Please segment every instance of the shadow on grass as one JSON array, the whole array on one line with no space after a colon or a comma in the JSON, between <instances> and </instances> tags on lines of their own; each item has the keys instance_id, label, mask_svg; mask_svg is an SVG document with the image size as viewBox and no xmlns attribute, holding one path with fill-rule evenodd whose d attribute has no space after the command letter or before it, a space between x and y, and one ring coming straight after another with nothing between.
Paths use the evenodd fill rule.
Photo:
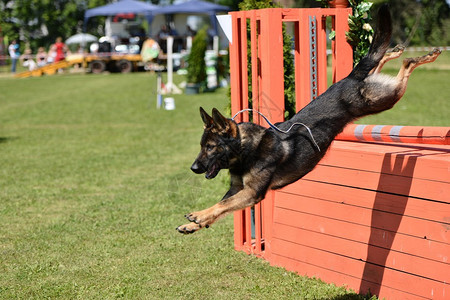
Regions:
<instances>
[{"instance_id":1,"label":"shadow on grass","mask_svg":"<svg viewBox=\"0 0 450 300\"><path fill-rule=\"evenodd\" d=\"M0 137L0 144L8 142L14 140L18 139L18 137Z\"/></svg>"},{"instance_id":2,"label":"shadow on grass","mask_svg":"<svg viewBox=\"0 0 450 300\"><path fill-rule=\"evenodd\" d=\"M369 294L363 295L358 294L354 293L355 294L350 294L342 295L331 298L331 300L374 300L379 299L375 296L373 296Z\"/></svg>"}]
</instances>

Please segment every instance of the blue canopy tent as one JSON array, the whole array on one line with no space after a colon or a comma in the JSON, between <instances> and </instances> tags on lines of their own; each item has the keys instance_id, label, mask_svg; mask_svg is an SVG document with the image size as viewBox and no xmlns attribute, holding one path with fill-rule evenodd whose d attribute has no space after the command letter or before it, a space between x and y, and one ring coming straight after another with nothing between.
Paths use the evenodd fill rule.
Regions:
<instances>
[{"instance_id":1,"label":"blue canopy tent","mask_svg":"<svg viewBox=\"0 0 450 300\"><path fill-rule=\"evenodd\" d=\"M229 7L216 4L209 2L202 1L198 0L192 0L194 1L189 1L178 4L171 5L163 7L157 9L152 11L153 15L163 14L167 15L176 14L205 14L209 15L213 29L214 34L217 35L218 26L217 25L217 20L215 15L220 12L227 12L231 10Z\"/></svg>"},{"instance_id":2,"label":"blue canopy tent","mask_svg":"<svg viewBox=\"0 0 450 300\"><path fill-rule=\"evenodd\" d=\"M158 6L146 3L141 1L131 0L120 0L120 1L107 5L89 9L85 12L84 19L84 31L86 31L88 19L95 16L113 16L119 14L128 14L128 13L145 15L149 25L151 24L153 17L152 12L159 8Z\"/></svg>"}]
</instances>

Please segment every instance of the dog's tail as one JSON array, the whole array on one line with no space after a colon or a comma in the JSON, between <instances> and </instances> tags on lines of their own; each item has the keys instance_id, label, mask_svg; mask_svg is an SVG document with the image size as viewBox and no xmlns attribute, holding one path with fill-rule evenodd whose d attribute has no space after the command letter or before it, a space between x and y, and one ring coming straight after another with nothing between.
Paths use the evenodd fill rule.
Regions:
<instances>
[{"instance_id":1,"label":"dog's tail","mask_svg":"<svg viewBox=\"0 0 450 300\"><path fill-rule=\"evenodd\" d=\"M383 57L387 50L389 46L392 32L392 24L390 12L387 4L383 4L380 8L378 12L378 18L375 32L371 46L367 55L363 58L353 70L350 74L349 77L359 80L366 78L369 73L372 69L376 67Z\"/></svg>"}]
</instances>

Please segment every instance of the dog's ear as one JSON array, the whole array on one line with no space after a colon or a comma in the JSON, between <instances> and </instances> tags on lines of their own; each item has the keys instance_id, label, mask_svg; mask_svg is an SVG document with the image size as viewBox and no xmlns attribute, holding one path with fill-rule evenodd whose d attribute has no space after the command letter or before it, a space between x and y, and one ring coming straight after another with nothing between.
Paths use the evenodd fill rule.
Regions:
<instances>
[{"instance_id":1,"label":"dog's ear","mask_svg":"<svg viewBox=\"0 0 450 300\"><path fill-rule=\"evenodd\" d=\"M201 107L200 108L200 114L202 119L204 123L204 127L207 128L209 128L213 126L214 122L212 117L207 114L205 110Z\"/></svg>"},{"instance_id":2,"label":"dog's ear","mask_svg":"<svg viewBox=\"0 0 450 300\"><path fill-rule=\"evenodd\" d=\"M212 117L216 126L221 130L226 130L228 124L227 120L228 121L216 108L213 108L212 113Z\"/></svg>"},{"instance_id":3,"label":"dog's ear","mask_svg":"<svg viewBox=\"0 0 450 300\"><path fill-rule=\"evenodd\" d=\"M220 132L226 133L232 136L232 137L236 137L237 135L237 125L234 121L229 119L225 117L215 108L213 108L212 112L212 116L215 125Z\"/></svg>"}]
</instances>

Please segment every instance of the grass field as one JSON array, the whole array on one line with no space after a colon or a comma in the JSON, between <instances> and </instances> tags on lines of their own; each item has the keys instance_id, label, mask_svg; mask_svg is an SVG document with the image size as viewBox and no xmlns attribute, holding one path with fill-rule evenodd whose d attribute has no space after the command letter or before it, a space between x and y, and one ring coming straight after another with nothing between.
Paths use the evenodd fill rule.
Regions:
<instances>
[{"instance_id":1,"label":"grass field","mask_svg":"<svg viewBox=\"0 0 450 300\"><path fill-rule=\"evenodd\" d=\"M342 288L304 277L270 266L264 261L233 250L232 216L227 217L208 229L186 237L175 231L175 227L185 222L183 215L188 212L210 206L219 200L226 190L227 175L224 171L214 180L208 181L188 170L198 151L202 125L197 106L223 109L226 105L226 89L196 96L176 95L176 111L155 110L155 75L140 73L127 75L69 75L24 79L0 78L0 299L20 298L109 299L115 298L140 299L357 299L364 298ZM416 70L407 93L398 108L361 123L449 125L448 86L449 70Z\"/></svg>"}]
</instances>

